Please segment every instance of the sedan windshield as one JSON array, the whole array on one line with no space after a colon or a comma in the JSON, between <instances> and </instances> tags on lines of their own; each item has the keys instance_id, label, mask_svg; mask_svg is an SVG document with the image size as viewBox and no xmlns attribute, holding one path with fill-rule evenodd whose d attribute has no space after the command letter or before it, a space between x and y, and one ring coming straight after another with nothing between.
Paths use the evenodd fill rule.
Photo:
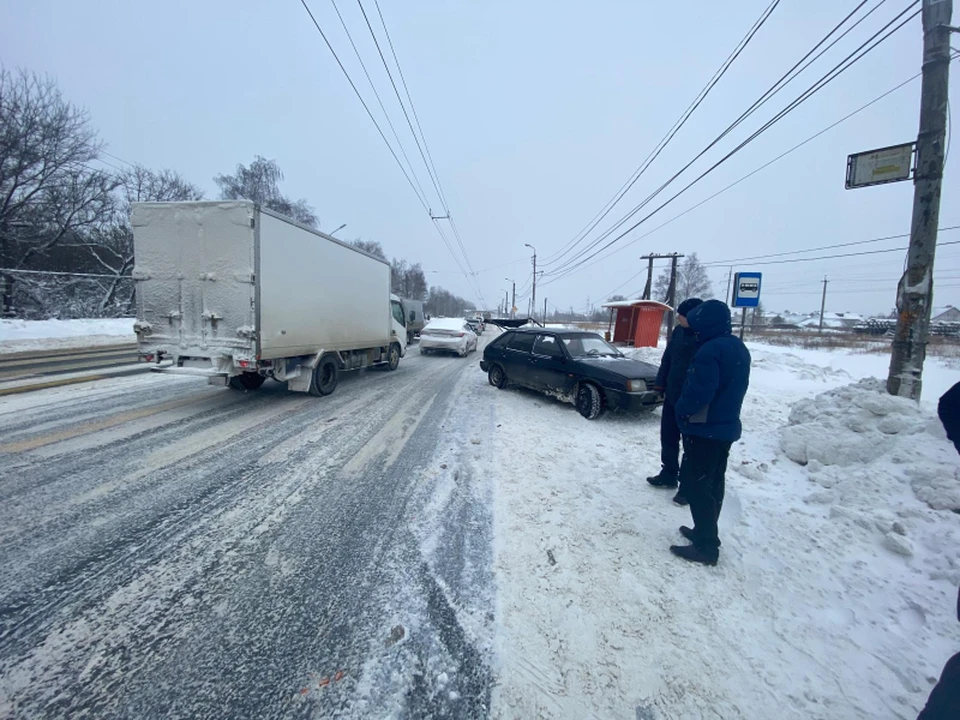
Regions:
<instances>
[{"instance_id":1,"label":"sedan windshield","mask_svg":"<svg viewBox=\"0 0 960 720\"><path fill-rule=\"evenodd\" d=\"M596 335L578 335L562 337L563 341L570 355L574 357L622 357L622 354L614 347Z\"/></svg>"}]
</instances>

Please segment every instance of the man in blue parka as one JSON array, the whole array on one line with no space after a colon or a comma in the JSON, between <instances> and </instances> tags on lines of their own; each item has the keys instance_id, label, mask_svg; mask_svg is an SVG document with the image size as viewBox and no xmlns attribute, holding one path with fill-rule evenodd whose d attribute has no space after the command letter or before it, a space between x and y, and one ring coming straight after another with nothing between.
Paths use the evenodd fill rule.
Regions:
<instances>
[{"instance_id":1,"label":"man in blue parka","mask_svg":"<svg viewBox=\"0 0 960 720\"><path fill-rule=\"evenodd\" d=\"M687 546L671 546L670 551L684 559L710 565L716 564L720 546L717 523L724 495L726 465L731 445L741 437L740 412L749 381L751 357L743 342L732 334L730 309L726 304L717 300L708 300L690 311L686 320L695 334L699 346L692 360L675 410L683 442L684 455L680 471L680 484L689 503L694 524L692 528L683 525L679 531L694 544Z\"/></svg>"},{"instance_id":2,"label":"man in blue parka","mask_svg":"<svg viewBox=\"0 0 960 720\"><path fill-rule=\"evenodd\" d=\"M661 419L661 469L658 475L646 478L648 482L655 487L677 488L680 464L680 450L681 434L676 420L675 405L680 396L690 362L697 349L696 336L687 323L687 314L703 302L698 298L689 298L678 305L677 309L678 325L673 331L664 352L655 382L655 388L664 394ZM682 487L674 497L674 501L681 505L686 505Z\"/></svg>"}]
</instances>

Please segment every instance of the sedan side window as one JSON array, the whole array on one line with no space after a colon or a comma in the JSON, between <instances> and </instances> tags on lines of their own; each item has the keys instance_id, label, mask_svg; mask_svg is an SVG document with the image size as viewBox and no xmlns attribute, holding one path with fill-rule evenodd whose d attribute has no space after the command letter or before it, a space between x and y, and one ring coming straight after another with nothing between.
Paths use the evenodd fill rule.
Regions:
<instances>
[{"instance_id":1,"label":"sedan side window","mask_svg":"<svg viewBox=\"0 0 960 720\"><path fill-rule=\"evenodd\" d=\"M507 347L512 350L527 353L531 352L534 342L535 336L528 333L515 333L508 343Z\"/></svg>"},{"instance_id":2,"label":"sedan side window","mask_svg":"<svg viewBox=\"0 0 960 720\"><path fill-rule=\"evenodd\" d=\"M537 337L533 349L534 354L558 358L563 357L563 352L557 340L554 336L541 335Z\"/></svg>"}]
</instances>

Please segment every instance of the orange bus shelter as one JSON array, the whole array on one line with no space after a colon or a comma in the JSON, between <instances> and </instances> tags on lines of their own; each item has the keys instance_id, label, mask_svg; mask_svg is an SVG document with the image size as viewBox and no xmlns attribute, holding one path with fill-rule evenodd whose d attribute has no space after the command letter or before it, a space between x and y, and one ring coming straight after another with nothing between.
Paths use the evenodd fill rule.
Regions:
<instances>
[{"instance_id":1,"label":"orange bus shelter","mask_svg":"<svg viewBox=\"0 0 960 720\"><path fill-rule=\"evenodd\" d=\"M613 342L640 347L657 347L664 313L673 310L670 306L660 302L649 300L626 300L607 303L602 306L611 310L609 332Z\"/></svg>"}]
</instances>

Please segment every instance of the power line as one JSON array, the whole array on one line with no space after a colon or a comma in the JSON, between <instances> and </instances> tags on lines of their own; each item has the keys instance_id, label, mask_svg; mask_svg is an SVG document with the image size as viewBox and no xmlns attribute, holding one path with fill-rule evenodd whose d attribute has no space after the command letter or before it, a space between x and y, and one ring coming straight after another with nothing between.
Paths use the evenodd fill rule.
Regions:
<instances>
[{"instance_id":1,"label":"power line","mask_svg":"<svg viewBox=\"0 0 960 720\"><path fill-rule=\"evenodd\" d=\"M751 27L747 34L738 42L734 49L671 128L648 155L641 164L608 202L597 216L557 253L550 256L543 262L545 266L557 261L573 247L599 224L634 185L692 115L742 52L769 17L781 0L773 0Z\"/></svg>"},{"instance_id":2,"label":"power line","mask_svg":"<svg viewBox=\"0 0 960 720\"><path fill-rule=\"evenodd\" d=\"M865 47L899 19L906 12L910 9L911 5L833 68L748 138L678 192L636 223L578 264L573 269L610 247L657 213L684 193L775 124L832 81L899 29L921 11L915 13L880 39L873 45L857 55ZM687 166L677 173L642 203L633 212L639 209L675 179L698 158L694 158ZM609 235L609 232L593 243L592 248Z\"/></svg>"},{"instance_id":3,"label":"power line","mask_svg":"<svg viewBox=\"0 0 960 720\"><path fill-rule=\"evenodd\" d=\"M625 215L591 244L568 262L573 262L608 237L647 204L668 185L741 123L787 85L860 23L868 17L879 5L869 12L830 44L798 71L797 68L852 17L869 0L863 0L791 68L785 73L743 113L715 139L674 176L637 206ZM881 0L880 5L886 1Z\"/></svg>"},{"instance_id":4,"label":"power line","mask_svg":"<svg viewBox=\"0 0 960 720\"><path fill-rule=\"evenodd\" d=\"M712 194L703 200L677 214L670 219L614 250L606 256L597 258L592 262L584 266L585 269L605 260L637 243L729 190L821 136L846 121L920 77L922 73L917 73L911 77L831 124L762 165ZM543 283L545 286L556 280L560 279L565 275L561 275L551 280L547 280ZM953 60L960 56L960 51L954 55Z\"/></svg>"},{"instance_id":5,"label":"power line","mask_svg":"<svg viewBox=\"0 0 960 720\"><path fill-rule=\"evenodd\" d=\"M750 263L754 266L761 266L779 264L787 264L805 262L810 262L820 260L842 258L853 257L902 251L907 251L907 247L892 248L831 255L820 256L808 258L798 258L782 260L774 260ZM960 244L960 240L938 243L938 247Z\"/></svg>"},{"instance_id":6,"label":"power line","mask_svg":"<svg viewBox=\"0 0 960 720\"><path fill-rule=\"evenodd\" d=\"M428 172L430 178L439 197L440 193L435 179L434 179L417 136L398 90L391 71L387 63L375 33L365 10L360 0L356 0L360 9L386 72L406 120Z\"/></svg>"},{"instance_id":7,"label":"power line","mask_svg":"<svg viewBox=\"0 0 960 720\"><path fill-rule=\"evenodd\" d=\"M465 246L459 231L454 222L434 170L425 153L409 115L375 32L361 0L357 0L358 4L397 99L432 183L450 224L466 265L469 270L474 287L482 304L486 306L481 289ZM391 40L390 47L400 75L400 66ZM388 34L383 16L378 7L378 13L386 35ZM403 80L412 111L414 105Z\"/></svg>"},{"instance_id":8,"label":"power line","mask_svg":"<svg viewBox=\"0 0 960 720\"><path fill-rule=\"evenodd\" d=\"M906 233L844 243L821 246L813 248L739 258L721 261L715 261L703 263L704 267L710 267L723 266L741 262L799 254L824 250L836 249L853 246L873 243L896 239L910 238L910 233ZM939 232L945 232L960 229L960 225L937 228Z\"/></svg>"},{"instance_id":9,"label":"power line","mask_svg":"<svg viewBox=\"0 0 960 720\"><path fill-rule=\"evenodd\" d=\"M337 5L336 0L330 0L364 73L400 150L420 191L421 195L426 199L426 194L401 141L367 68Z\"/></svg>"},{"instance_id":10,"label":"power line","mask_svg":"<svg viewBox=\"0 0 960 720\"><path fill-rule=\"evenodd\" d=\"M916 0L857 48L734 149L677 193L629 228L595 252L584 258L585 254L598 245L626 221L646 205L746 118L780 90L777 86L782 82L782 78L747 111L681 169L616 224L562 266L553 270L554 274L570 269L576 269L617 242L672 202L783 118L855 64L918 14L919 10L881 37L883 33L908 12L920 0ZM784 76L784 79L851 16L849 15ZM824 53L821 53L803 68L801 72ZM837 38L824 52L841 38ZM867 48L875 40L874 44Z\"/></svg>"},{"instance_id":11,"label":"power line","mask_svg":"<svg viewBox=\"0 0 960 720\"><path fill-rule=\"evenodd\" d=\"M324 33L305 0L300 1L337 63L373 123L414 193L425 210L429 213L429 208L423 197L421 196L385 135L346 69Z\"/></svg>"},{"instance_id":12,"label":"power line","mask_svg":"<svg viewBox=\"0 0 960 720\"><path fill-rule=\"evenodd\" d=\"M417 188L407 172L379 124L358 89L330 42L305 0L300 1L314 25L316 29L324 41L351 87L364 108L368 116L374 125L382 139L387 146L390 152L411 188L414 192L425 211L430 215L433 220L433 224L448 250L453 257L456 263L470 283L471 277L480 300L485 304L482 295L479 290L479 286L477 284L475 275L471 276L464 268L448 239L433 217L425 198ZM375 35L374 39L376 43ZM381 58L383 57L381 52Z\"/></svg>"},{"instance_id":13,"label":"power line","mask_svg":"<svg viewBox=\"0 0 960 720\"><path fill-rule=\"evenodd\" d=\"M405 90L408 102L422 140L433 176L437 182L437 187L443 207L448 212L447 203L431 153L417 113L399 61L382 13L379 5L378 0L373 0L381 21L387 41L396 65L401 82Z\"/></svg>"}]
</instances>

